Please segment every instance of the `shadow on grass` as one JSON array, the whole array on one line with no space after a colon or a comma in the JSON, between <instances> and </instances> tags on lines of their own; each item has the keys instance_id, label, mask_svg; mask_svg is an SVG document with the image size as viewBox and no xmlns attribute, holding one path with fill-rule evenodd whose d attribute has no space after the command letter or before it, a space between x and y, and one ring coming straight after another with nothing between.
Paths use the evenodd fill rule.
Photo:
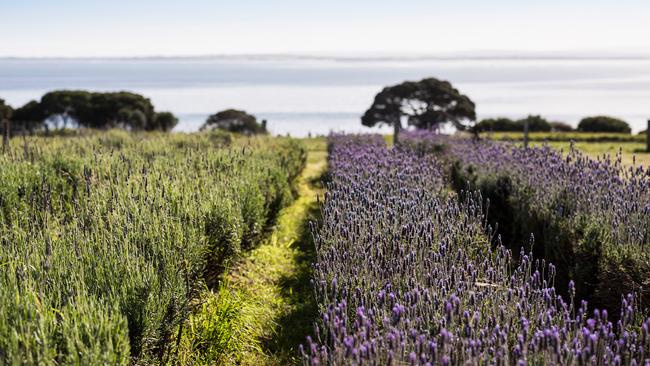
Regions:
<instances>
[{"instance_id":1,"label":"shadow on grass","mask_svg":"<svg viewBox=\"0 0 650 366\"><path fill-rule=\"evenodd\" d=\"M328 186L326 185L330 182L330 178L329 171L330 170L324 169L321 174L315 176L311 178L310 178L308 182L311 187L316 189L319 190L323 190ZM318 210L318 206L314 209ZM307 229L307 230L309 234L308 227ZM312 209L310 206L310 210Z\"/></svg>"},{"instance_id":2,"label":"shadow on grass","mask_svg":"<svg viewBox=\"0 0 650 366\"><path fill-rule=\"evenodd\" d=\"M318 310L310 282L312 275L312 264L315 258L315 248L309 226L310 221L318 224L320 220L320 211L318 203L314 201L308 206L306 215L301 219L299 237L292 245L299 253L297 259L297 270L290 276L285 276L280 279L281 294L290 305L292 310L277 320L276 336L265 344L268 353L276 355L280 365L298 364L300 360L299 345L305 342L305 337L313 333L313 323L317 316Z\"/></svg>"}]
</instances>

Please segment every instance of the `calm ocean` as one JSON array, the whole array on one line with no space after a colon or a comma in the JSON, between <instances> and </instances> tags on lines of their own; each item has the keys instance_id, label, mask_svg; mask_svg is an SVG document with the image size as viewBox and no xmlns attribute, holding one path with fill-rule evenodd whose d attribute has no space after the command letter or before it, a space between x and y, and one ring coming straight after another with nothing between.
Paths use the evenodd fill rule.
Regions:
<instances>
[{"instance_id":1,"label":"calm ocean","mask_svg":"<svg viewBox=\"0 0 650 366\"><path fill-rule=\"evenodd\" d=\"M540 114L552 120L564 121L574 125L584 116L606 114L622 118L629 122L635 132L644 128L650 115L650 59L607 60L579 59L353 59L282 57L224 57L196 59L47 60L0 59L0 97L15 106L37 98L49 90L75 88L102 91L130 90L150 97L158 110L172 110L180 119L178 131L194 131L202 124L208 114L227 108L244 109L268 121L272 133L302 136L309 134L325 134L331 131L373 131L361 126L359 117L371 103L374 96L383 86L430 76L448 80L476 102L479 118L502 116L516 118L531 114Z\"/></svg>"}]
</instances>

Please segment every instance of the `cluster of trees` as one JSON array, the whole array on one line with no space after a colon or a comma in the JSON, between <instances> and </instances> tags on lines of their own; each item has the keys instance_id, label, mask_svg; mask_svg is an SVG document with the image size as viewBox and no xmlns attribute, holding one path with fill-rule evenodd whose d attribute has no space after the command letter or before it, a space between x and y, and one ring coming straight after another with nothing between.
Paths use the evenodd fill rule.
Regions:
<instances>
[{"instance_id":1,"label":"cluster of trees","mask_svg":"<svg viewBox=\"0 0 650 366\"><path fill-rule=\"evenodd\" d=\"M394 127L396 138L404 122L408 125L420 129L436 129L446 123L450 123L460 130L470 130L475 133L490 131L499 132L523 132L527 125L530 132L569 132L574 131L573 127L567 123L550 121L538 115L530 115L525 118L517 120L506 118L497 118L485 119L470 127L476 118L475 105L470 98L462 94L448 82L432 78L427 78L419 81L408 81L395 85L386 87L376 95L372 104L362 117L361 121L364 126L390 125ZM606 116L596 116L582 119L578 126L577 131L584 132L606 132L631 133L630 126L623 120Z\"/></svg>"},{"instance_id":2,"label":"cluster of trees","mask_svg":"<svg viewBox=\"0 0 650 366\"><path fill-rule=\"evenodd\" d=\"M13 131L33 131L50 127L57 128L82 127L102 129L117 128L122 128L130 130L163 131L170 131L178 123L178 119L170 112L156 112L150 100L141 95L128 92L91 92L79 90L63 90L46 93L39 102L34 100L17 109L13 109L0 99L0 119L10 120Z\"/></svg>"},{"instance_id":3,"label":"cluster of trees","mask_svg":"<svg viewBox=\"0 0 650 366\"><path fill-rule=\"evenodd\" d=\"M558 122L551 122L538 115L530 115L525 118L517 120L513 120L506 117L485 119L480 121L473 127L473 131L480 132L492 131L495 132L511 132L524 131L526 123L530 132L549 132L555 129L554 125L558 126L559 130L572 130L571 126Z\"/></svg>"},{"instance_id":4,"label":"cluster of trees","mask_svg":"<svg viewBox=\"0 0 650 366\"><path fill-rule=\"evenodd\" d=\"M156 112L150 100L138 94L127 92L112 92L106 93L70 90L48 92L38 101L30 101L20 108L14 109L0 98L0 122L7 120L11 122L11 130L17 133L24 132L33 132L51 127L55 128L82 127L99 129L122 128L130 130L158 131L171 131L179 121L171 112ZM256 117L241 110L228 109L209 116L200 130L218 129L246 135L267 134L266 120L258 122ZM0 132L4 128L0 123Z\"/></svg>"},{"instance_id":5,"label":"cluster of trees","mask_svg":"<svg viewBox=\"0 0 650 366\"><path fill-rule=\"evenodd\" d=\"M525 124L528 122L529 132L570 132L575 131L572 126L562 122L551 122L538 115L531 115L523 119L515 120L507 118L492 118L482 120L471 129L476 132L523 132ZM615 118L606 116L584 117L578 125L577 131L582 132L600 132L623 133L629 134L631 131L630 126L625 121Z\"/></svg>"},{"instance_id":6,"label":"cluster of trees","mask_svg":"<svg viewBox=\"0 0 650 366\"><path fill-rule=\"evenodd\" d=\"M201 130L205 130L218 129L246 135L267 134L267 123L265 119L260 123L258 122L256 117L241 110L232 109L228 109L209 116L204 124L201 128Z\"/></svg>"}]
</instances>

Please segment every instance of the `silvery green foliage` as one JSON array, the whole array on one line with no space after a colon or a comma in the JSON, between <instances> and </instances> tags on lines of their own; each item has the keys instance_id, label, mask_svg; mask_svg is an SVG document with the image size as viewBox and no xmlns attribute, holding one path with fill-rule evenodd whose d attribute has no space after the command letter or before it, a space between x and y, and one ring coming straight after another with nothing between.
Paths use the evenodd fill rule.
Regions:
<instances>
[{"instance_id":1,"label":"silvery green foliage","mask_svg":"<svg viewBox=\"0 0 650 366\"><path fill-rule=\"evenodd\" d=\"M179 329L203 283L237 254L253 245L278 210L291 199L291 183L304 165L304 150L297 142L286 139L240 139L232 142L229 136L214 134L174 135L132 134L115 131L74 138L36 138L0 157L0 365L116 365L136 363L149 364L165 363L173 354Z\"/></svg>"}]
</instances>

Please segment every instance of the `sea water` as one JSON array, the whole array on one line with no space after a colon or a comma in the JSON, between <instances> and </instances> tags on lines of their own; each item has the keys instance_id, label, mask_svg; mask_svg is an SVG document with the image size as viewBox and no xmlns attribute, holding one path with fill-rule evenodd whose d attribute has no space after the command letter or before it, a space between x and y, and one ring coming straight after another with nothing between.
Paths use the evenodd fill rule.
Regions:
<instances>
[{"instance_id":1,"label":"sea water","mask_svg":"<svg viewBox=\"0 0 650 366\"><path fill-rule=\"evenodd\" d=\"M374 95L385 86L405 81L431 77L447 80L474 101L479 119L499 116L518 118L531 114L539 114L551 120L563 121L575 126L585 116L605 114L625 119L636 132L644 128L650 116L650 59L561 59L473 58L457 59L415 58L351 58L278 56L237 57L114 59L0 59L0 96L15 107L33 99L38 100L45 92L58 89L83 89L97 91L132 91L150 97L157 110L169 110L179 117L178 131L196 131L209 114L228 108L242 109L268 121L269 130L275 134L298 136L326 134L332 131L364 132L391 131L365 128L361 125L360 116L371 105Z\"/></svg>"}]
</instances>

